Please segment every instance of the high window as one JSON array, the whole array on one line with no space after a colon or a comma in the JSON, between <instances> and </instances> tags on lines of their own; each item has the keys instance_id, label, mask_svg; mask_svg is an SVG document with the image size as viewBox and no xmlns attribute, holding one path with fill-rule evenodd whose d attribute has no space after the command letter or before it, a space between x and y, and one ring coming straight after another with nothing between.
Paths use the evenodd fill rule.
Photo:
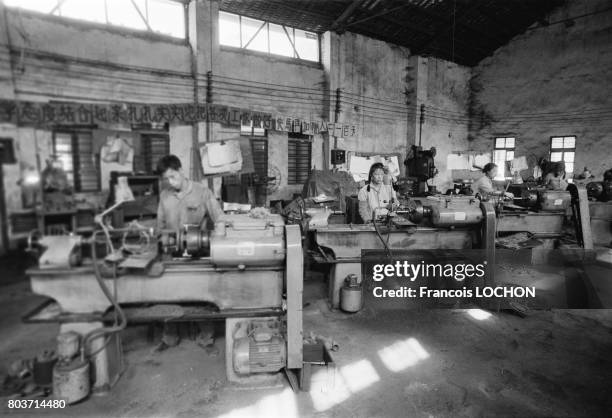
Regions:
<instances>
[{"instance_id":1,"label":"high window","mask_svg":"<svg viewBox=\"0 0 612 418\"><path fill-rule=\"evenodd\" d=\"M266 129L259 126L255 126L252 121L250 121L245 124L244 122L241 122L241 126L240 135L243 136L250 136L267 137L267 134Z\"/></svg>"},{"instance_id":2,"label":"high window","mask_svg":"<svg viewBox=\"0 0 612 418\"><path fill-rule=\"evenodd\" d=\"M182 1L172 0L3 0L6 5L57 16L145 31L166 35L178 38L185 38L185 6Z\"/></svg>"},{"instance_id":3,"label":"high window","mask_svg":"<svg viewBox=\"0 0 612 418\"><path fill-rule=\"evenodd\" d=\"M270 54L317 62L319 61L319 34L287 26L272 23L225 12L219 12L219 40L222 45L256 51Z\"/></svg>"}]
</instances>

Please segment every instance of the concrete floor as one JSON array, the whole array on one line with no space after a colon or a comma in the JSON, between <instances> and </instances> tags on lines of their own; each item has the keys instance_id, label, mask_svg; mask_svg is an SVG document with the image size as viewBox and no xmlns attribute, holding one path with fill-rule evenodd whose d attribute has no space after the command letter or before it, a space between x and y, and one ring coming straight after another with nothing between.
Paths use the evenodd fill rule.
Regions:
<instances>
[{"instance_id":1,"label":"concrete floor","mask_svg":"<svg viewBox=\"0 0 612 418\"><path fill-rule=\"evenodd\" d=\"M159 353L152 352L153 343L146 341L146 327L131 327L123 334L127 370L108 396L94 396L63 411L7 410L7 397L1 399L0 415L18 416L227 417L273 416L360 417L415 417L538 416L581 417L608 416L612 406L609 387L612 377L612 310L533 310L526 319L504 313L490 313L476 309L447 310L389 309L383 302L370 300L360 313L352 315L329 311L325 299L325 290L322 280L306 281L304 319L305 331L333 337L340 347L333 355L337 368L328 370L321 368L313 375L311 391L294 394L282 376L263 387L243 386L228 383L225 378L223 340L218 339L219 355L211 356L192 341L185 340L178 346ZM5 279L0 291L0 368L16 359L33 357L44 348L53 348L58 326L20 323L21 315L38 305L43 299L30 293L27 282L16 273L14 279ZM549 289L555 280L555 272L515 271L506 269L506 276L540 275ZM563 276L557 271L558 282Z\"/></svg>"}]
</instances>

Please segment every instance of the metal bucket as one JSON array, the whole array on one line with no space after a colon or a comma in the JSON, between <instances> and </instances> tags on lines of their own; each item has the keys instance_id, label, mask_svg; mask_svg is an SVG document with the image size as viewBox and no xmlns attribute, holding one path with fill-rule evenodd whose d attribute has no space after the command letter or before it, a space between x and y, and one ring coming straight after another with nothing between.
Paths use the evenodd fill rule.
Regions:
<instances>
[{"instance_id":1,"label":"metal bucket","mask_svg":"<svg viewBox=\"0 0 612 418\"><path fill-rule=\"evenodd\" d=\"M55 398L65 400L67 404L73 404L87 397L90 391L90 367L89 362L78 359L66 364L56 363L53 372L53 393Z\"/></svg>"},{"instance_id":2,"label":"metal bucket","mask_svg":"<svg viewBox=\"0 0 612 418\"><path fill-rule=\"evenodd\" d=\"M340 306L343 311L352 313L357 312L363 307L363 294L361 286L351 286L345 285L341 288L340 301Z\"/></svg>"}]
</instances>

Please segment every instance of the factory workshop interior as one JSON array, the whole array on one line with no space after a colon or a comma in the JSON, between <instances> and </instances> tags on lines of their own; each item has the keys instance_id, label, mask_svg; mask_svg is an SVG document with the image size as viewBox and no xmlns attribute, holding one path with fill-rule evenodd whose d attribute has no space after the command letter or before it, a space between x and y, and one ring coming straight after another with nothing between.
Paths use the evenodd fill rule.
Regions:
<instances>
[{"instance_id":1,"label":"factory workshop interior","mask_svg":"<svg viewBox=\"0 0 612 418\"><path fill-rule=\"evenodd\" d=\"M108 417L604 417L612 411L612 53L612 1L601 0L0 0L0 416Z\"/></svg>"}]
</instances>

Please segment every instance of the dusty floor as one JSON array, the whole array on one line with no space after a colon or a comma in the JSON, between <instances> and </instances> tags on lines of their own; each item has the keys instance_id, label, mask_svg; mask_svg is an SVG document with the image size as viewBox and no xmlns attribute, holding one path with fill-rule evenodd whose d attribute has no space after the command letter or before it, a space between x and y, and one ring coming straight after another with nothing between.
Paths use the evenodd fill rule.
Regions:
<instances>
[{"instance_id":1,"label":"dusty floor","mask_svg":"<svg viewBox=\"0 0 612 418\"><path fill-rule=\"evenodd\" d=\"M612 375L612 310L534 310L526 319L500 312L493 314L478 310L453 310L385 309L369 300L366 309L354 315L329 311L324 299L325 291L322 281L306 282L304 317L305 330L333 337L341 347L333 353L336 369L320 369L313 375L311 392L293 393L284 379L280 378L264 387L240 386L228 383L225 378L223 340L218 340L219 356L210 356L192 341L184 340L179 346L160 353L152 353L153 343L147 341L145 327L132 327L123 335L127 369L108 397L95 396L62 411L7 410L7 397L1 398L0 415L21 416L227 417L272 416L369 417L414 417L537 416L582 417L609 416L612 405L609 389ZM34 357L42 348L53 348L58 326L43 324L22 324L19 317L41 302L41 298L30 293L27 280L6 280L0 291L0 365L4 369L13 359ZM555 273L539 272L544 283L555 282ZM505 275L514 276L530 273L507 270Z\"/></svg>"}]
</instances>

